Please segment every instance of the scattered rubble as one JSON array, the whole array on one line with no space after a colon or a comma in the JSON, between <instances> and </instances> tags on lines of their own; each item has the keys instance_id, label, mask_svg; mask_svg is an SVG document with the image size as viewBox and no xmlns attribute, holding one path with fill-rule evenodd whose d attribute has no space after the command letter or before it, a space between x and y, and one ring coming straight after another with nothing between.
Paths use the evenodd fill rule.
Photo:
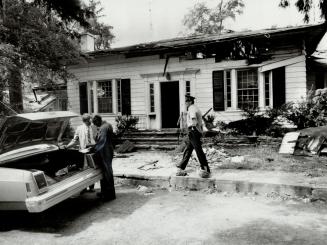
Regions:
<instances>
[{"instance_id":1,"label":"scattered rubble","mask_svg":"<svg viewBox=\"0 0 327 245\"><path fill-rule=\"evenodd\" d=\"M142 165L136 169L142 170L146 170L144 171L151 170L162 168L162 166L158 166L158 164L157 166L158 160L154 160L152 161L145 163L147 164Z\"/></svg>"},{"instance_id":2,"label":"scattered rubble","mask_svg":"<svg viewBox=\"0 0 327 245\"><path fill-rule=\"evenodd\" d=\"M138 185L137 188L137 190L144 193L144 195L150 195L154 194L153 189L142 185Z\"/></svg>"},{"instance_id":3,"label":"scattered rubble","mask_svg":"<svg viewBox=\"0 0 327 245\"><path fill-rule=\"evenodd\" d=\"M116 151L118 153L124 153L133 152L131 151L135 150L135 145L131 142L128 140L125 141L120 145Z\"/></svg>"}]
</instances>

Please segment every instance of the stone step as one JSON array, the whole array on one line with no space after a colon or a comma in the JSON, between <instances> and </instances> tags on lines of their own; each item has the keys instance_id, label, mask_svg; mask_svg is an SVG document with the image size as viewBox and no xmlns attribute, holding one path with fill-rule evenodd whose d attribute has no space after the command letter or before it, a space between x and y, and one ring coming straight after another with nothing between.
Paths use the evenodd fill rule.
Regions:
<instances>
[{"instance_id":1,"label":"stone step","mask_svg":"<svg viewBox=\"0 0 327 245\"><path fill-rule=\"evenodd\" d=\"M176 137L168 137L170 138L166 137L162 138L154 137L127 137L125 136L121 138L121 141L123 141L127 140L135 142L140 141L152 141L150 142L157 141L167 141L169 142L176 141L179 139Z\"/></svg>"},{"instance_id":2,"label":"stone step","mask_svg":"<svg viewBox=\"0 0 327 245\"><path fill-rule=\"evenodd\" d=\"M159 144L135 144L135 148L138 150L164 150L168 151L171 150L175 150L178 145L176 144L163 145ZM121 145L116 145L116 150L119 146Z\"/></svg>"}]
</instances>

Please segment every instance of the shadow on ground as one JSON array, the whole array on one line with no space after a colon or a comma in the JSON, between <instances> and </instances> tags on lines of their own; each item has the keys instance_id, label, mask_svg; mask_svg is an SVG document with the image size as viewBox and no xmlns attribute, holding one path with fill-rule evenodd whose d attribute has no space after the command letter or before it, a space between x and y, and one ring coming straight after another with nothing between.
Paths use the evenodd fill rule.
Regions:
<instances>
[{"instance_id":1,"label":"shadow on ground","mask_svg":"<svg viewBox=\"0 0 327 245\"><path fill-rule=\"evenodd\" d=\"M52 233L61 234L58 236L66 236L81 232L89 227L94 222L100 222L116 218L124 218L132 214L136 210L141 207L153 197L149 196L145 196L140 193L131 192L124 190L116 189L117 195L117 199L109 202L103 202L96 197L95 193L87 193L77 197L71 198L41 213L29 213L26 211L0 211L0 232L4 232L14 230L43 233ZM128 203L128 209L121 210L121 205Z\"/></svg>"},{"instance_id":2,"label":"shadow on ground","mask_svg":"<svg viewBox=\"0 0 327 245\"><path fill-rule=\"evenodd\" d=\"M318 227L310 227L310 229L303 227L296 227L288 225L284 222L278 223L271 222L270 220L261 219L254 222L247 223L237 228L232 229L221 232L216 233L212 238L213 239L202 243L205 244L212 244L218 241L222 244L246 244L253 245L270 244L279 245L290 244L322 245L326 245L327 234L323 240L321 237L321 232Z\"/></svg>"}]
</instances>

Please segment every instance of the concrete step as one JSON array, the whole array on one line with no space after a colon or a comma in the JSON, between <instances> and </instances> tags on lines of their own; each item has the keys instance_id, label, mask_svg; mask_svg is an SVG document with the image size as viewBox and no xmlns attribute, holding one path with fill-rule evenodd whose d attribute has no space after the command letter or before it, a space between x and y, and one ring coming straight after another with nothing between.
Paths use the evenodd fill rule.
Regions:
<instances>
[{"instance_id":1,"label":"concrete step","mask_svg":"<svg viewBox=\"0 0 327 245\"><path fill-rule=\"evenodd\" d=\"M138 150L167 150L165 151L175 150L178 145L176 144L169 144L165 145L161 144L144 144L138 143L140 144L135 144L135 148ZM121 145L116 145L116 149L117 148Z\"/></svg>"},{"instance_id":2,"label":"concrete step","mask_svg":"<svg viewBox=\"0 0 327 245\"><path fill-rule=\"evenodd\" d=\"M178 138L176 137L165 137L161 138L155 137L133 137L127 136L129 137L123 137L122 136L121 141L123 141L127 140L135 142L140 141L152 141L150 142L157 141L166 141L173 142L178 140Z\"/></svg>"}]
</instances>

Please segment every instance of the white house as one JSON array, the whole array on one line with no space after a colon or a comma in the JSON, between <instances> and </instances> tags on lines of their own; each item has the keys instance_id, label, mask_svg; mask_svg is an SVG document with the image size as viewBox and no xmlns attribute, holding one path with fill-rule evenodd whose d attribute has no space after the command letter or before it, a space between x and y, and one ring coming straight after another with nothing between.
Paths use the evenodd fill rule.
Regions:
<instances>
[{"instance_id":1,"label":"white house","mask_svg":"<svg viewBox=\"0 0 327 245\"><path fill-rule=\"evenodd\" d=\"M240 119L242 112L241 108L244 103L251 103L263 110L268 107L277 107L289 101L298 101L305 98L308 90L325 87L327 83L326 68L313 56L318 44L326 32L326 24L294 27L229 33L218 35L207 35L165 40L106 50L91 51L87 52L86 62L70 67L70 71L75 74L77 79L67 84L69 103L69 109L79 113L99 113L108 121L112 123L117 115L126 114L134 115L140 117L139 128L148 129L174 128L181 112L185 110L184 105L184 97L186 93L196 97L196 103L203 113L212 107L217 120L226 122ZM93 47L88 42L87 47Z\"/></svg>"}]
</instances>

